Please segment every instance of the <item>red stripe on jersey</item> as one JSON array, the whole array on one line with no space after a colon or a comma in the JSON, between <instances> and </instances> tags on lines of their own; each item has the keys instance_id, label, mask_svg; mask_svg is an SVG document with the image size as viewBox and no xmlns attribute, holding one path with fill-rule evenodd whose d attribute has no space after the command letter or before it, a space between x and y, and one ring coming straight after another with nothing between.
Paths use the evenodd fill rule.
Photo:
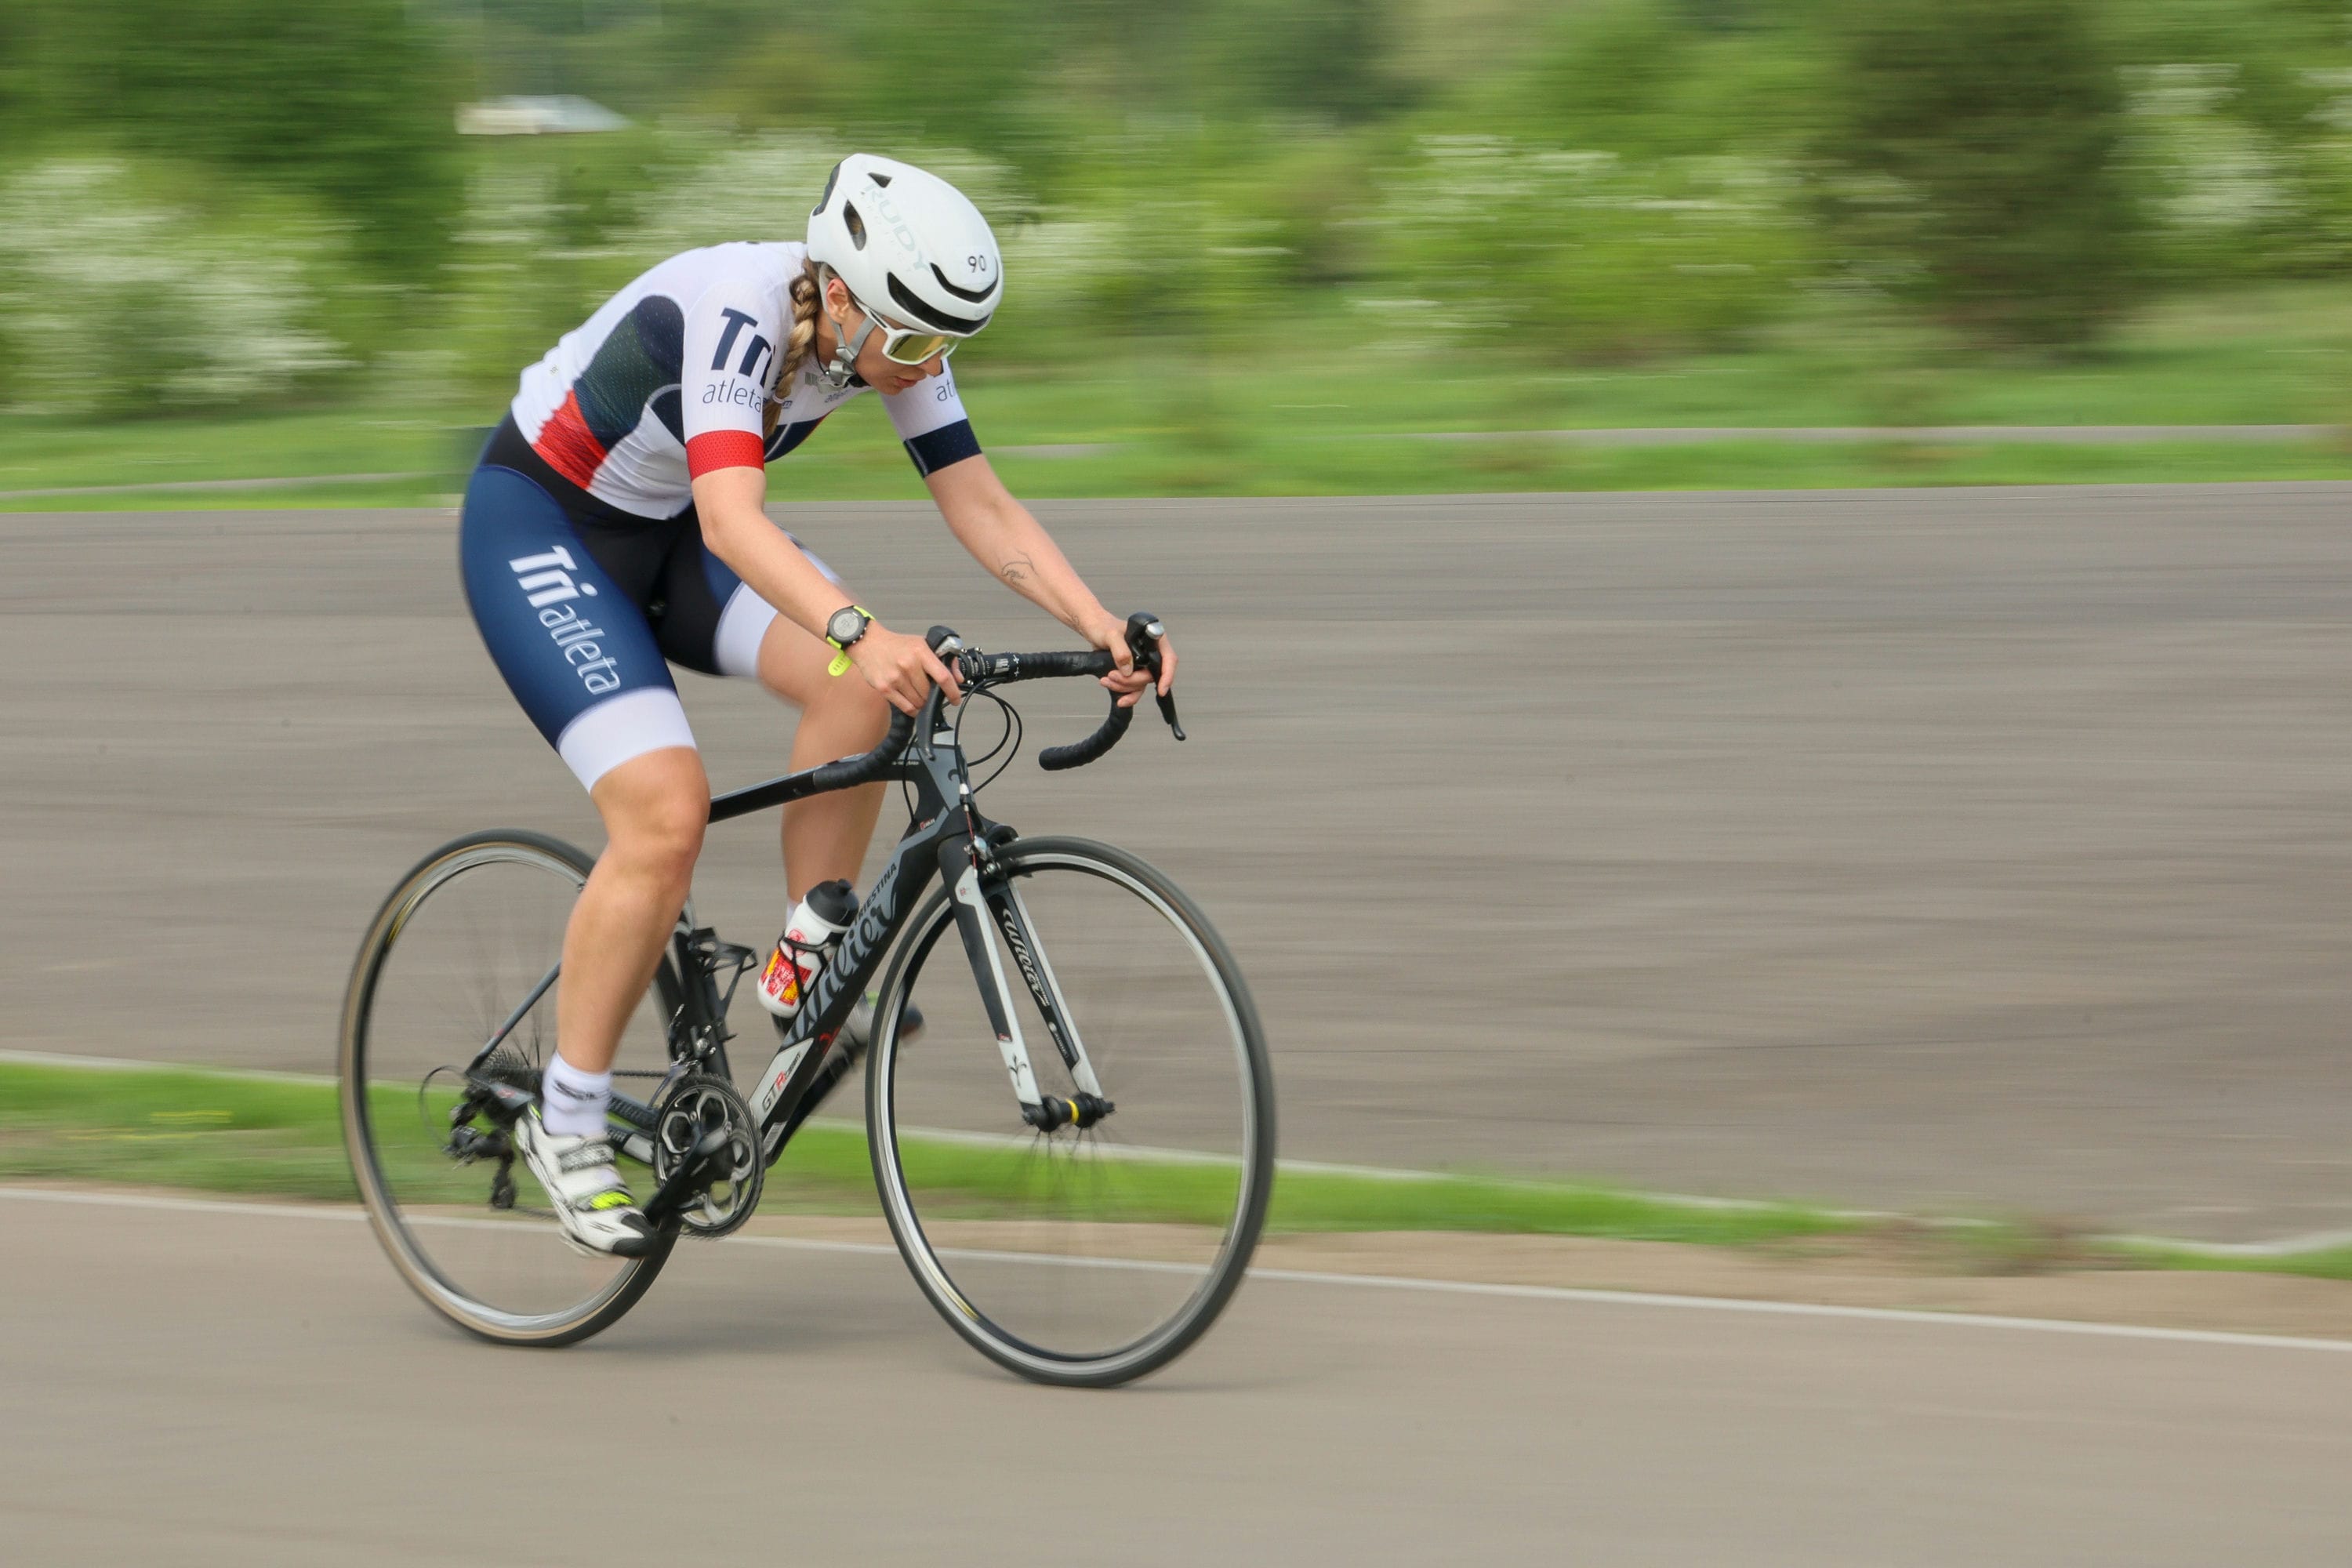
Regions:
<instances>
[{"instance_id":1,"label":"red stripe on jersey","mask_svg":"<svg viewBox=\"0 0 2352 1568\"><path fill-rule=\"evenodd\" d=\"M740 467L763 468L765 464L765 444L761 435L742 430L719 430L699 433L686 443L689 476L695 478L718 469Z\"/></svg>"},{"instance_id":2,"label":"red stripe on jersey","mask_svg":"<svg viewBox=\"0 0 2352 1568\"><path fill-rule=\"evenodd\" d=\"M574 393L568 393L562 405L547 422L533 447L559 472L583 489L589 489L608 451L588 427Z\"/></svg>"}]
</instances>

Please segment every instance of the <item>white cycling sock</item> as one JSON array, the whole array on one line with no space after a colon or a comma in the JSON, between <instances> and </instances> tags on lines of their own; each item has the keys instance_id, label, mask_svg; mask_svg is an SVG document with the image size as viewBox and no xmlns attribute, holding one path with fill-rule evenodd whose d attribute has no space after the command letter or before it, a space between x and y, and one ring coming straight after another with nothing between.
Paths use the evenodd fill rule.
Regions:
<instances>
[{"instance_id":1,"label":"white cycling sock","mask_svg":"<svg viewBox=\"0 0 2352 1568\"><path fill-rule=\"evenodd\" d=\"M613 1079L612 1072L590 1073L575 1068L558 1054L551 1058L542 1075L541 1120L548 1131L569 1137L604 1132Z\"/></svg>"}]
</instances>

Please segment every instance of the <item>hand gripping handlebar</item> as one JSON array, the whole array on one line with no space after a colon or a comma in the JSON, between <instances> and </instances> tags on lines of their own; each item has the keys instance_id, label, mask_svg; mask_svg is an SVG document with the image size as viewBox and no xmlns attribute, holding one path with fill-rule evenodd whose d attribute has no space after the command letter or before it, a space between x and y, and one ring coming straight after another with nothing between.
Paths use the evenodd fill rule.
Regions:
<instances>
[{"instance_id":1,"label":"hand gripping handlebar","mask_svg":"<svg viewBox=\"0 0 2352 1568\"><path fill-rule=\"evenodd\" d=\"M1019 654L985 654L966 650L957 654L958 673L966 683L1004 684L1029 679L1067 677L1100 678L1117 667L1111 652L1097 649L1086 652L1055 652ZM1136 709L1119 704L1115 694L1108 715L1095 733L1075 743L1043 749L1038 754L1039 766L1047 771L1062 771L1097 761L1125 735ZM1129 617L1125 633L1137 668L1148 671L1156 680L1161 670L1160 640L1165 634L1161 623L1152 615L1139 613ZM1177 741L1187 738L1176 713L1173 698L1154 693L1160 712ZM934 626L931 637L935 649L948 631Z\"/></svg>"},{"instance_id":2,"label":"hand gripping handlebar","mask_svg":"<svg viewBox=\"0 0 2352 1568\"><path fill-rule=\"evenodd\" d=\"M1115 693L1108 714L1100 727L1085 740L1067 745L1044 749L1038 754L1039 766L1047 771L1058 771L1087 764L1106 754L1126 733L1136 710L1133 706L1121 706ZM1136 668L1147 671L1156 682L1161 669L1160 641L1165 630L1156 616L1140 612L1129 617L1125 630ZM1178 742L1187 737L1177 717L1172 697L1155 692L1154 696L1161 714ZM1109 653L1099 650L1091 656L1086 674L1106 675L1116 665Z\"/></svg>"}]
</instances>

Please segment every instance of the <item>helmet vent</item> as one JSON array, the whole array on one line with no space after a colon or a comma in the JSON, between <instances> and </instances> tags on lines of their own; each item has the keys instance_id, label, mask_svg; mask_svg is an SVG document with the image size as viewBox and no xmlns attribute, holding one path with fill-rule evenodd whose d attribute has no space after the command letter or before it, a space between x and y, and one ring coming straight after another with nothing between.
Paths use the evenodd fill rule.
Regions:
<instances>
[{"instance_id":1,"label":"helmet vent","mask_svg":"<svg viewBox=\"0 0 2352 1568\"><path fill-rule=\"evenodd\" d=\"M863 250L866 244L866 230L861 217L854 205L845 202L842 214L853 244L858 250Z\"/></svg>"},{"instance_id":2,"label":"helmet vent","mask_svg":"<svg viewBox=\"0 0 2352 1568\"><path fill-rule=\"evenodd\" d=\"M905 318L949 333L970 336L986 325L986 318L971 320L952 316L926 302L909 289L894 273L887 277L888 293L895 303L905 314Z\"/></svg>"},{"instance_id":3,"label":"helmet vent","mask_svg":"<svg viewBox=\"0 0 2352 1568\"><path fill-rule=\"evenodd\" d=\"M878 186L887 188L891 183L891 177L888 174L879 171L872 171L869 175L872 183Z\"/></svg>"},{"instance_id":4,"label":"helmet vent","mask_svg":"<svg viewBox=\"0 0 2352 1568\"><path fill-rule=\"evenodd\" d=\"M994 292L1001 279L992 279L986 287L977 290L969 290L951 282L935 261L930 267L940 286L956 297L970 302L978 303L984 301Z\"/></svg>"},{"instance_id":5,"label":"helmet vent","mask_svg":"<svg viewBox=\"0 0 2352 1568\"><path fill-rule=\"evenodd\" d=\"M837 163L829 174L818 201L812 210L812 216L822 214L833 193L842 166L841 163Z\"/></svg>"}]
</instances>

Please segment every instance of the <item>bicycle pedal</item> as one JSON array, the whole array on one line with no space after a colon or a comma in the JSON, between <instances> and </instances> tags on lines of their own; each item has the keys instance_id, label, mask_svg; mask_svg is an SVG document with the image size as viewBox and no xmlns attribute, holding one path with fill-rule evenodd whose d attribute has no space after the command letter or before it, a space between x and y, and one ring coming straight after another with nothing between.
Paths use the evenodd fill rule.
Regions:
<instances>
[{"instance_id":1,"label":"bicycle pedal","mask_svg":"<svg viewBox=\"0 0 2352 1568\"><path fill-rule=\"evenodd\" d=\"M470 1163L484 1159L512 1160L514 1152L510 1140L503 1132L487 1131L468 1126L454 1128L444 1152L457 1162Z\"/></svg>"}]
</instances>

